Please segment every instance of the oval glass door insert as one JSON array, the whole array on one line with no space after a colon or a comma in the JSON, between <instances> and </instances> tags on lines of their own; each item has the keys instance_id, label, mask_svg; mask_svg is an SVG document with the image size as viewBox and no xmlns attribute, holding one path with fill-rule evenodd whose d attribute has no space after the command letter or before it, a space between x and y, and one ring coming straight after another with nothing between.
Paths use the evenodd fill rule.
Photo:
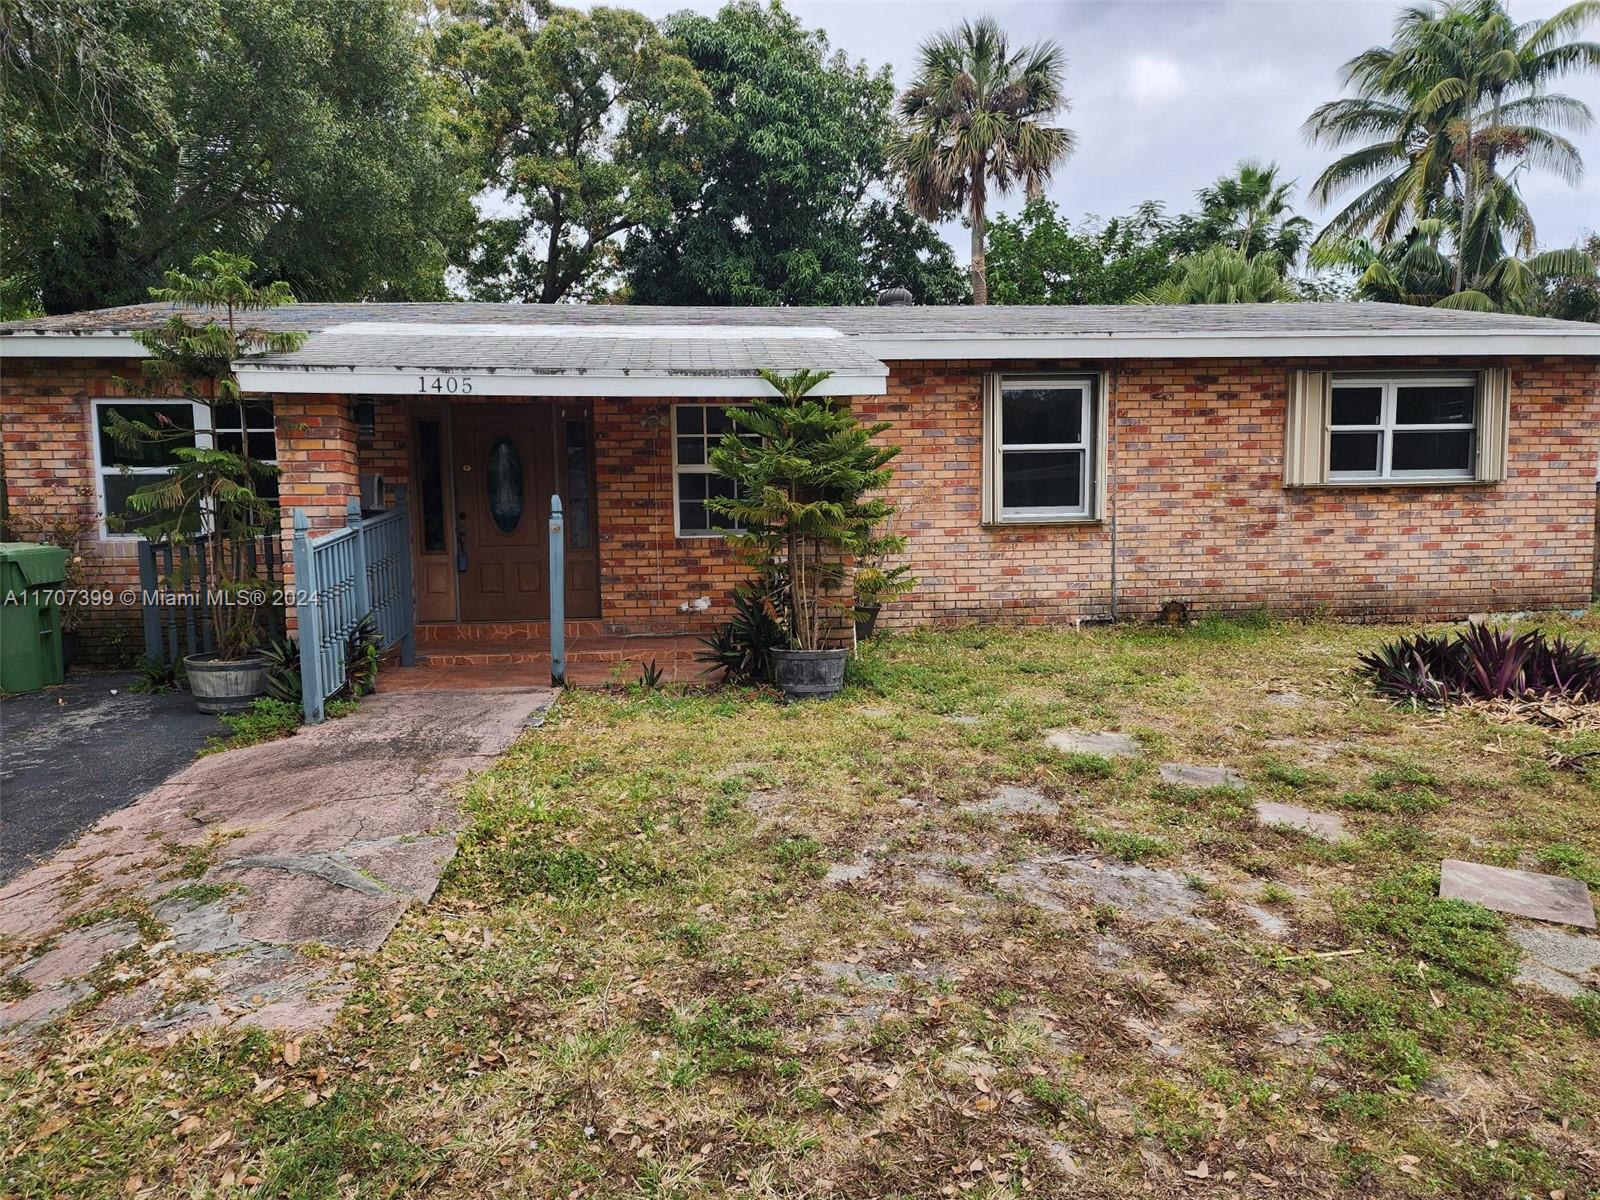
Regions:
<instances>
[{"instance_id":1,"label":"oval glass door insert","mask_svg":"<svg viewBox=\"0 0 1600 1200\"><path fill-rule=\"evenodd\" d=\"M517 528L524 506L523 471L519 453L512 439L503 435L496 438L489 447L485 480L490 514L495 524L502 533L509 535Z\"/></svg>"}]
</instances>

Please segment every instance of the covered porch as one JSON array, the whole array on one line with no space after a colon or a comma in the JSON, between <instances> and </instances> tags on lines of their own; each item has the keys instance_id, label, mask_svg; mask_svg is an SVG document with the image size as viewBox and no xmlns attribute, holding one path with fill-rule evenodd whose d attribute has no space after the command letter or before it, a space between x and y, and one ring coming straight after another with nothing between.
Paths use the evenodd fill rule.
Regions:
<instances>
[{"instance_id":1,"label":"covered porch","mask_svg":"<svg viewBox=\"0 0 1600 1200\"><path fill-rule=\"evenodd\" d=\"M410 605L407 663L385 677L393 687L545 685L562 665L552 660L552 621L564 630L566 681L584 686L633 681L652 663L664 680L693 680L701 673L695 655L742 571L707 514L705 453L725 429L724 406L772 391L760 371L814 369L834 372L817 392L837 396L882 395L888 368L833 330L817 327L651 327L584 329L512 325L385 325L342 326L312 335L299 350L235 364L242 388L271 398L276 418L284 543L316 546L362 520L405 507L406 577L395 581ZM284 555L288 594L297 606L349 602L296 584L293 555Z\"/></svg>"}]
</instances>

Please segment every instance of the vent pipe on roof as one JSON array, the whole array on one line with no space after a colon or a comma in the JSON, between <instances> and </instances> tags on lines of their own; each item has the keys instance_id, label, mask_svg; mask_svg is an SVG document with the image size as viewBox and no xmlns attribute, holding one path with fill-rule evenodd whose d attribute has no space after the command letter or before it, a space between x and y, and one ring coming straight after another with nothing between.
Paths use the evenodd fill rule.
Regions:
<instances>
[{"instance_id":1,"label":"vent pipe on roof","mask_svg":"<svg viewBox=\"0 0 1600 1200\"><path fill-rule=\"evenodd\" d=\"M889 287L879 293L876 299L877 306L910 306L913 302L913 297L910 291L905 287Z\"/></svg>"}]
</instances>

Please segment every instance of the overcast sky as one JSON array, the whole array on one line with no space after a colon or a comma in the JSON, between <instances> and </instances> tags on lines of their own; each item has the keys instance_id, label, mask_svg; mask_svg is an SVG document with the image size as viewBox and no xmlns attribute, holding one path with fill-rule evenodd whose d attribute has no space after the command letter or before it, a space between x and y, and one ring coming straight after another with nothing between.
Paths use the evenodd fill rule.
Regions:
<instances>
[{"instance_id":1,"label":"overcast sky","mask_svg":"<svg viewBox=\"0 0 1600 1200\"><path fill-rule=\"evenodd\" d=\"M1022 0L990 4L927 0L785 0L806 26L825 29L833 45L872 65L893 64L897 84L905 86L921 39L965 17L993 14L1019 42L1054 37L1068 54L1067 92L1073 104L1064 121L1078 136L1078 150L1058 172L1049 194L1071 216L1120 214L1144 199L1164 200L1173 212L1189 206L1195 190L1242 157L1277 160L1286 178L1299 180L1300 209L1314 219L1328 215L1304 202L1305 192L1331 154L1306 144L1299 127L1317 103L1339 96L1338 66L1366 47L1387 42L1399 2L1358 0ZM1593 128L1575 137L1589 170L1576 188L1548 174L1525 174L1522 185L1544 246L1570 244L1582 232L1600 227L1600 132ZM717 0L611 0L656 16L686 8L716 11ZM1561 86L1600 112L1600 77L1590 75ZM1562 5L1511 1L1512 16L1520 21L1550 15ZM1020 207L1015 196L1002 207Z\"/></svg>"}]
</instances>

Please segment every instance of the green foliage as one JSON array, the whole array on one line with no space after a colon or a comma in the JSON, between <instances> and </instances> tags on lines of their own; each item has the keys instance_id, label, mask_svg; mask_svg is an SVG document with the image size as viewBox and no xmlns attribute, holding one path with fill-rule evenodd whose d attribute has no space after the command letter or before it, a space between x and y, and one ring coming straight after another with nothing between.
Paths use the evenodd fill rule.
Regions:
<instances>
[{"instance_id":1,"label":"green foliage","mask_svg":"<svg viewBox=\"0 0 1600 1200\"><path fill-rule=\"evenodd\" d=\"M373 614L369 612L361 617L346 639L345 671L346 677L345 691L351 699L356 700L375 691L381 659L382 633Z\"/></svg>"},{"instance_id":2,"label":"green foliage","mask_svg":"<svg viewBox=\"0 0 1600 1200\"><path fill-rule=\"evenodd\" d=\"M319 299L428 299L444 297L445 243L472 219L469 192L440 147L439 116L423 74L418 25L407 0L96 0L14 0L0 20L5 86L0 92L0 124L6 131L6 169L0 182L0 306L8 316L31 309L66 312L146 300L147 289L205 245L224 247L251 256L266 277L286 279L303 296Z\"/></svg>"},{"instance_id":3,"label":"green foliage","mask_svg":"<svg viewBox=\"0 0 1600 1200\"><path fill-rule=\"evenodd\" d=\"M762 371L778 396L729 410L733 426L709 456L712 467L738 484L736 497L712 499L711 506L739 528L724 535L768 584L782 578L773 604L794 649L817 650L830 636L829 611L838 616L854 602L837 596L847 583L847 567L860 555L889 544L874 531L895 509L878 494L893 477L889 464L901 450L872 440L890 428L888 422L862 426L845 405L807 395L829 375L805 371L787 375Z\"/></svg>"},{"instance_id":4,"label":"green foliage","mask_svg":"<svg viewBox=\"0 0 1600 1200\"><path fill-rule=\"evenodd\" d=\"M691 62L711 97L707 116L688 132L699 174L655 221L629 237L623 253L633 303L759 305L862 304L888 286L906 286L921 304L956 303L965 297L965 285L948 245L928 223L880 195L889 177L884 144L892 129L893 80L887 66L875 72L831 49L823 32L805 29L782 5L736 0L712 15L684 11L666 17L662 28L677 52Z\"/></svg>"},{"instance_id":5,"label":"green foliage","mask_svg":"<svg viewBox=\"0 0 1600 1200\"><path fill-rule=\"evenodd\" d=\"M1192 235L1184 220L1167 219L1159 202L1141 204L1128 215L1104 221L1094 216L1073 224L1061 216L1055 203L1041 199L1030 201L1019 216L997 215L989 229L987 264L992 302L999 304L1121 304L1162 282L1170 273L1173 261L1188 249Z\"/></svg>"},{"instance_id":6,"label":"green foliage","mask_svg":"<svg viewBox=\"0 0 1600 1200\"><path fill-rule=\"evenodd\" d=\"M1092 829L1089 833L1090 838L1099 849L1105 853L1130 863L1138 863L1166 856L1172 852L1172 846L1161 838L1129 831L1108 829Z\"/></svg>"},{"instance_id":7,"label":"green foliage","mask_svg":"<svg viewBox=\"0 0 1600 1200\"><path fill-rule=\"evenodd\" d=\"M1517 952L1504 935L1505 921L1497 914L1476 904L1438 897L1438 869L1418 868L1379 881L1366 901L1352 906L1341 915L1355 934L1382 937L1404 955L1423 959L1450 979L1498 985L1509 980L1516 966Z\"/></svg>"},{"instance_id":8,"label":"green foliage","mask_svg":"<svg viewBox=\"0 0 1600 1200\"><path fill-rule=\"evenodd\" d=\"M128 503L144 536L152 540L196 540L206 560L206 586L214 595L207 611L217 657L238 660L254 649L269 583L253 571L248 550L257 537L278 532L276 505L261 492L277 475L276 467L252 458L247 437L236 451L192 445L194 432L165 423L159 408L151 420L136 419L112 409L107 432L121 445L169 464L169 470L128 494ZM150 289L152 297L182 307L157 329L133 334L148 356L142 361L143 383L123 383L132 394L162 398L179 397L232 417L235 428L247 428L246 402L232 373L232 362L251 353L292 350L302 344L305 334L275 332L240 324L241 314L294 303L287 284L280 281L259 288L250 282L255 265L243 256L216 251L194 257L192 274L169 270L163 287ZM191 321L189 311L220 311L224 320Z\"/></svg>"},{"instance_id":9,"label":"green foliage","mask_svg":"<svg viewBox=\"0 0 1600 1200\"><path fill-rule=\"evenodd\" d=\"M1004 196L1019 182L1030 198L1038 198L1056 166L1075 148L1074 134L1049 121L1067 106L1063 81L1066 60L1059 46L1047 40L1014 51L1006 33L993 18L984 17L928 39L919 49L915 78L898 103L904 127L890 142L891 159L904 177L909 208L928 220L965 214L969 222L972 249L970 270L974 303L988 303L985 255L989 188Z\"/></svg>"},{"instance_id":10,"label":"green foliage","mask_svg":"<svg viewBox=\"0 0 1600 1200\"><path fill-rule=\"evenodd\" d=\"M1266 251L1251 257L1230 246L1217 245L1179 261L1168 279L1148 290L1132 297L1131 302L1141 304L1222 304L1281 302L1297 299L1296 291L1283 279L1284 265L1274 252Z\"/></svg>"},{"instance_id":11,"label":"green foliage","mask_svg":"<svg viewBox=\"0 0 1600 1200\"><path fill-rule=\"evenodd\" d=\"M691 1055L701 1072L735 1074L746 1074L758 1069L763 1058L772 1054L779 1045L778 1032L769 1026L769 1008L747 998L741 997L727 1003L711 999L691 1015L674 1013L670 1022L670 1033L676 1043Z\"/></svg>"},{"instance_id":12,"label":"green foliage","mask_svg":"<svg viewBox=\"0 0 1600 1200\"><path fill-rule=\"evenodd\" d=\"M171 665L148 657L141 660L136 667L138 677L130 686L130 690L136 693L153 695L160 694L169 694L177 691L181 684L183 676L181 665L175 664Z\"/></svg>"},{"instance_id":13,"label":"green foliage","mask_svg":"<svg viewBox=\"0 0 1600 1200\"><path fill-rule=\"evenodd\" d=\"M799 873L820 876L825 870L821 862L823 848L816 839L803 835L793 835L781 838L774 844L774 857L780 868L786 873Z\"/></svg>"},{"instance_id":14,"label":"green foliage","mask_svg":"<svg viewBox=\"0 0 1600 1200\"><path fill-rule=\"evenodd\" d=\"M1513 180L1528 169L1549 169L1571 182L1581 173L1581 157L1562 131L1586 128L1591 114L1579 100L1549 91L1549 82L1564 74L1600 66L1600 47L1571 40L1600 10L1585 0L1544 19L1517 25L1500 0L1463 0L1457 3L1419 5L1402 10L1391 45L1370 48L1344 65L1344 79L1356 94L1318 107L1306 123L1307 134L1332 148L1353 147L1325 169L1312 188L1312 198L1324 204L1343 192L1356 192L1319 237L1325 261L1342 259L1362 272L1361 293L1370 297L1398 295L1460 308L1524 310L1551 275L1594 275L1594 265L1568 250L1535 256L1535 224Z\"/></svg>"},{"instance_id":15,"label":"green foliage","mask_svg":"<svg viewBox=\"0 0 1600 1200\"><path fill-rule=\"evenodd\" d=\"M270 639L261 647L260 654L267 662L267 695L272 698L291 703L301 703L303 696L299 645L298 640L284 637Z\"/></svg>"},{"instance_id":16,"label":"green foliage","mask_svg":"<svg viewBox=\"0 0 1600 1200\"><path fill-rule=\"evenodd\" d=\"M470 241L453 258L475 300L541 302L590 298L605 291L614 273L619 236L665 220L700 186L694 138L707 119L709 94L691 64L642 13L602 6L585 11L504 0L470 0L452 7L453 18L438 28L431 47L434 69L451 107L450 135L479 186L512 202L480 220Z\"/></svg>"},{"instance_id":17,"label":"green foliage","mask_svg":"<svg viewBox=\"0 0 1600 1200\"><path fill-rule=\"evenodd\" d=\"M703 650L696 659L707 664L706 672L721 670L723 683L758 685L770 682L774 676L772 652L787 646L787 637L770 586L775 573L753 583L736 585L733 594L734 615L709 636L701 639Z\"/></svg>"},{"instance_id":18,"label":"green foliage","mask_svg":"<svg viewBox=\"0 0 1600 1200\"><path fill-rule=\"evenodd\" d=\"M259 697L244 712L219 715L219 719L229 731L227 738L210 738L201 753L210 754L275 740L292 735L302 723L302 713L299 705L268 697Z\"/></svg>"},{"instance_id":19,"label":"green foliage","mask_svg":"<svg viewBox=\"0 0 1600 1200\"><path fill-rule=\"evenodd\" d=\"M1278 180L1278 164L1243 159L1231 175L1224 175L1197 193L1200 204L1198 220L1200 240L1225 245L1252 259L1269 253L1285 270L1297 261L1311 237L1312 221L1294 213L1291 198L1294 184Z\"/></svg>"}]
</instances>

